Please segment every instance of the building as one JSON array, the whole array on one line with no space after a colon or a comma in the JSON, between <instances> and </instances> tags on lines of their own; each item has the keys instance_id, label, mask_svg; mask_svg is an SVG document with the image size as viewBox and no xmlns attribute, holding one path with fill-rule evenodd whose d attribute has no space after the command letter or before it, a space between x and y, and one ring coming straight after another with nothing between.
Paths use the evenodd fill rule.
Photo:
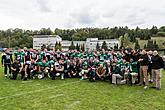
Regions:
<instances>
[{"instance_id":1,"label":"building","mask_svg":"<svg viewBox=\"0 0 165 110\"><path fill-rule=\"evenodd\" d=\"M35 35L33 38L33 49L41 49L42 44L43 45L47 45L45 46L50 45L51 48L54 48L55 47L55 43L57 42L61 42L62 40L62 38L60 36L56 35Z\"/></svg>"},{"instance_id":2,"label":"building","mask_svg":"<svg viewBox=\"0 0 165 110\"><path fill-rule=\"evenodd\" d=\"M98 40L98 38L87 38L86 43L86 48L91 49L96 49L96 47L97 43L98 43L100 47L101 47L104 41L106 42L108 49L115 48L113 47L118 45L119 48L120 44L120 41L116 39L108 39L102 40Z\"/></svg>"},{"instance_id":3,"label":"building","mask_svg":"<svg viewBox=\"0 0 165 110\"><path fill-rule=\"evenodd\" d=\"M41 49L41 47L44 43L47 47L48 44L50 47L50 48L54 48L56 43L56 42L60 42L62 46L62 50L67 51L72 42L72 41L65 40L61 40L63 39L59 36L57 35L35 35L33 38L33 49ZM98 38L87 38L86 41L73 41L73 44L76 46L77 44L79 45L83 45L84 43L84 46L87 50L87 48L90 49L96 49L96 48L97 42L101 48L103 42L106 41L108 49L113 48L114 48L115 45L118 45L119 48L120 44L120 41L115 39L108 39L102 40L98 40Z\"/></svg>"},{"instance_id":4,"label":"building","mask_svg":"<svg viewBox=\"0 0 165 110\"><path fill-rule=\"evenodd\" d=\"M72 41L64 40L61 42L62 48L63 51L67 51L68 50L70 45L71 45ZM84 44L84 48L85 47L85 43L87 42L83 41L73 41L73 43L76 47L77 44L81 46L82 45Z\"/></svg>"}]
</instances>

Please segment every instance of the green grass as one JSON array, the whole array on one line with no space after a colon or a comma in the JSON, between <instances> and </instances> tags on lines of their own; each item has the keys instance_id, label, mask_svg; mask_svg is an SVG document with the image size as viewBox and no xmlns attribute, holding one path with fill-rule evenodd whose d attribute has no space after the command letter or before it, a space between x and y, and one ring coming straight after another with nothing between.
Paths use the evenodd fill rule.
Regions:
<instances>
[{"instance_id":1,"label":"green grass","mask_svg":"<svg viewBox=\"0 0 165 110\"><path fill-rule=\"evenodd\" d=\"M42 80L38 80L22 81L19 79L15 81L4 78L2 68L0 68L0 110L165 110L165 76L162 77L162 90L158 91L153 89L143 90L143 87L138 86L118 85L112 85L107 82L103 82L99 81L91 83L87 80L81 81L78 79L68 79L62 80L58 79L54 81L47 78Z\"/></svg>"}]
</instances>

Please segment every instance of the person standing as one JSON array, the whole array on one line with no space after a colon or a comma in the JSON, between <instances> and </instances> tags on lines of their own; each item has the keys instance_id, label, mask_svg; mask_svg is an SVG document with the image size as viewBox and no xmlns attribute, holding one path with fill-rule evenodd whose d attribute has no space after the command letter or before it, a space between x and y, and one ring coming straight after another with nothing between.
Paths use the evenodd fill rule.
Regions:
<instances>
[{"instance_id":1,"label":"person standing","mask_svg":"<svg viewBox=\"0 0 165 110\"><path fill-rule=\"evenodd\" d=\"M140 58L138 61L140 62L140 81L139 85L143 85L143 81L145 85L144 89L147 89L148 87L148 77L147 73L149 61L147 53L145 50L142 50Z\"/></svg>"},{"instance_id":2,"label":"person standing","mask_svg":"<svg viewBox=\"0 0 165 110\"><path fill-rule=\"evenodd\" d=\"M25 51L24 55L24 59L25 69L25 75L23 79L24 80L30 79L30 73L29 66L31 63L31 54L29 50L28 51L26 47L24 47L24 53Z\"/></svg>"},{"instance_id":3,"label":"person standing","mask_svg":"<svg viewBox=\"0 0 165 110\"><path fill-rule=\"evenodd\" d=\"M153 80L152 75L151 69L152 67L152 63L151 59L153 55L153 52L152 51L148 51L147 55L148 54L149 61L148 68L149 78L149 82L152 83L153 82L152 78Z\"/></svg>"},{"instance_id":4,"label":"person standing","mask_svg":"<svg viewBox=\"0 0 165 110\"><path fill-rule=\"evenodd\" d=\"M164 64L162 63L164 63L162 57L159 56L157 51L154 51L153 53L153 57L151 58L152 64L152 72L153 80L154 88L157 88L155 89L160 90L161 88L161 78L160 69L163 68Z\"/></svg>"},{"instance_id":5,"label":"person standing","mask_svg":"<svg viewBox=\"0 0 165 110\"><path fill-rule=\"evenodd\" d=\"M4 65L4 72L6 78L7 76L7 71L9 68L9 78L11 75L11 63L13 62L12 55L9 51L8 49L3 50L6 52L2 54L2 57L1 62L3 67Z\"/></svg>"}]
</instances>

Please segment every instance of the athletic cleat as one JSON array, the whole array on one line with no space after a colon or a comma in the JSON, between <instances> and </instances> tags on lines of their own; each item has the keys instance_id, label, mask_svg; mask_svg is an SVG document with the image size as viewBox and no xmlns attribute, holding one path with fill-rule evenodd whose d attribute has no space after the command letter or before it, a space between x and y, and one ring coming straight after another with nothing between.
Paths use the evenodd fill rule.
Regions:
<instances>
[{"instance_id":1,"label":"athletic cleat","mask_svg":"<svg viewBox=\"0 0 165 110\"><path fill-rule=\"evenodd\" d=\"M145 86L144 88L145 90L148 89L148 86Z\"/></svg>"},{"instance_id":2,"label":"athletic cleat","mask_svg":"<svg viewBox=\"0 0 165 110\"><path fill-rule=\"evenodd\" d=\"M83 77L79 80L83 80L84 78Z\"/></svg>"}]
</instances>

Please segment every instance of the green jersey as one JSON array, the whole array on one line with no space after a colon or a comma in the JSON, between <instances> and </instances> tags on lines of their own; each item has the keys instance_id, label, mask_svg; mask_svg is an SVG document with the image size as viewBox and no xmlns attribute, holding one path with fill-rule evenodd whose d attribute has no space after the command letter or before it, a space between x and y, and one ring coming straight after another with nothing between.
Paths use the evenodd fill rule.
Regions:
<instances>
[{"instance_id":1,"label":"green jersey","mask_svg":"<svg viewBox=\"0 0 165 110\"><path fill-rule=\"evenodd\" d=\"M105 54L101 54L99 55L100 59L98 60L103 61L107 58L107 55Z\"/></svg>"},{"instance_id":2,"label":"green jersey","mask_svg":"<svg viewBox=\"0 0 165 110\"><path fill-rule=\"evenodd\" d=\"M41 52L40 54L39 52L38 58L38 62L42 62L43 59L45 54L43 53L45 52Z\"/></svg>"},{"instance_id":3,"label":"green jersey","mask_svg":"<svg viewBox=\"0 0 165 110\"><path fill-rule=\"evenodd\" d=\"M87 55L87 58L90 59L90 58L94 59L94 57L92 53L91 53Z\"/></svg>"},{"instance_id":4,"label":"green jersey","mask_svg":"<svg viewBox=\"0 0 165 110\"><path fill-rule=\"evenodd\" d=\"M16 52L18 53L14 53L16 59L21 63L25 62L24 61L24 54L25 56L24 52Z\"/></svg>"},{"instance_id":5,"label":"green jersey","mask_svg":"<svg viewBox=\"0 0 165 110\"><path fill-rule=\"evenodd\" d=\"M38 65L42 68L40 69L44 69L44 68L49 66L49 63L48 62L42 63L44 62L38 62Z\"/></svg>"},{"instance_id":6,"label":"green jersey","mask_svg":"<svg viewBox=\"0 0 165 110\"><path fill-rule=\"evenodd\" d=\"M89 68L88 67L88 62L86 61L84 61L82 67L85 69Z\"/></svg>"},{"instance_id":7,"label":"green jersey","mask_svg":"<svg viewBox=\"0 0 165 110\"><path fill-rule=\"evenodd\" d=\"M82 54L80 53L76 53L75 56L77 58L81 58L82 56Z\"/></svg>"},{"instance_id":8,"label":"green jersey","mask_svg":"<svg viewBox=\"0 0 165 110\"><path fill-rule=\"evenodd\" d=\"M119 65L122 70L126 68L127 68L127 63L124 63L122 61Z\"/></svg>"},{"instance_id":9,"label":"green jersey","mask_svg":"<svg viewBox=\"0 0 165 110\"><path fill-rule=\"evenodd\" d=\"M132 62L130 63L131 67L131 72L139 73L138 72L137 62Z\"/></svg>"}]
</instances>

